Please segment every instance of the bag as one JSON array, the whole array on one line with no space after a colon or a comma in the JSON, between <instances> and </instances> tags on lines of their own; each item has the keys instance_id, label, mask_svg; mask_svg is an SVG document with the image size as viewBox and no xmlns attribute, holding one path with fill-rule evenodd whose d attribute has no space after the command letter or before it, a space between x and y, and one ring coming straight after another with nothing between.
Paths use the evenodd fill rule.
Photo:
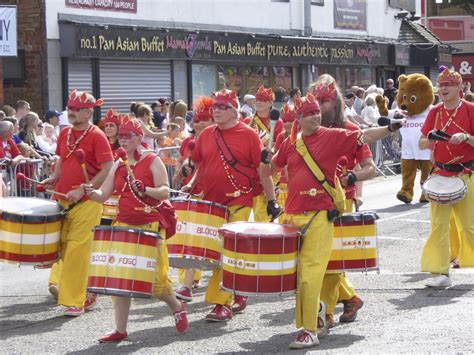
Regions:
<instances>
[{"instance_id":1,"label":"bag","mask_svg":"<svg viewBox=\"0 0 474 355\"><path fill-rule=\"evenodd\" d=\"M321 185L331 198L336 208L339 215L343 214L345 210L345 193L339 180L337 176L335 179L335 187L331 186L326 179L326 177L314 159L309 152L302 138L301 133L298 133L297 139L295 143L295 147L297 151L303 159L306 165L310 171L316 179Z\"/></svg>"}]
</instances>

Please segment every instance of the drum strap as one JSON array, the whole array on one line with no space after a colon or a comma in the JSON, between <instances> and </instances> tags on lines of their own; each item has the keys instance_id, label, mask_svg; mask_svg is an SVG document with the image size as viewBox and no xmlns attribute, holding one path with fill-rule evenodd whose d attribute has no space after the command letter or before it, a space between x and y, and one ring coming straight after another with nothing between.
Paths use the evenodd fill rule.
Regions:
<instances>
[{"instance_id":1,"label":"drum strap","mask_svg":"<svg viewBox=\"0 0 474 355\"><path fill-rule=\"evenodd\" d=\"M317 210L319 211L316 211L307 223L301 228L300 233L303 237L304 236L312 223L314 219L319 213L321 211Z\"/></svg>"},{"instance_id":2,"label":"drum strap","mask_svg":"<svg viewBox=\"0 0 474 355\"><path fill-rule=\"evenodd\" d=\"M255 116L254 114L253 121L258 127L261 132L265 132L267 135L270 131L269 129L256 114Z\"/></svg>"}]
</instances>

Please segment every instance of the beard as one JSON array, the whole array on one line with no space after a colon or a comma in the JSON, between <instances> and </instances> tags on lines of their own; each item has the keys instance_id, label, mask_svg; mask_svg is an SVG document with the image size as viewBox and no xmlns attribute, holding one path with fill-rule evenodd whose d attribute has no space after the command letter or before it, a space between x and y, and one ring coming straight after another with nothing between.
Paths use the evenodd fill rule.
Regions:
<instances>
[{"instance_id":1,"label":"beard","mask_svg":"<svg viewBox=\"0 0 474 355\"><path fill-rule=\"evenodd\" d=\"M322 111L321 114L321 125L325 127L330 127L334 124L335 118L335 111L334 109L323 113Z\"/></svg>"}]
</instances>

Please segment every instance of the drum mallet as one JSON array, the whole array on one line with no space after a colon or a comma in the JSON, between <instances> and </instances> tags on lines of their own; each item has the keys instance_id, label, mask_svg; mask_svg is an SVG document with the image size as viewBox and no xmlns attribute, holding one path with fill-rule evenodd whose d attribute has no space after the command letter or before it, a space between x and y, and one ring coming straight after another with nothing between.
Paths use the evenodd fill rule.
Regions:
<instances>
[{"instance_id":1,"label":"drum mallet","mask_svg":"<svg viewBox=\"0 0 474 355\"><path fill-rule=\"evenodd\" d=\"M74 151L74 154L78 161L80 165L83 172L84 178L86 184L90 184L90 182L87 171L85 160L85 153L83 149L78 149Z\"/></svg>"},{"instance_id":2,"label":"drum mallet","mask_svg":"<svg viewBox=\"0 0 474 355\"><path fill-rule=\"evenodd\" d=\"M123 147L119 147L116 151L117 155L120 157L124 164L126 168L128 173L132 180L136 180L132 170L129 164L128 159L127 153Z\"/></svg>"},{"instance_id":3,"label":"drum mallet","mask_svg":"<svg viewBox=\"0 0 474 355\"><path fill-rule=\"evenodd\" d=\"M52 194L55 194L61 196L65 198L67 197L67 195L53 190L46 189L44 185L40 184L37 184L35 188L36 192L40 193L45 192Z\"/></svg>"},{"instance_id":4,"label":"drum mallet","mask_svg":"<svg viewBox=\"0 0 474 355\"><path fill-rule=\"evenodd\" d=\"M17 173L16 175L16 179L19 181L29 181L35 184L37 184L35 188L36 192L40 193L43 192L53 193L61 196L66 197L66 195L55 191L46 189L45 187L40 181L32 179L28 177L22 173Z\"/></svg>"},{"instance_id":5,"label":"drum mallet","mask_svg":"<svg viewBox=\"0 0 474 355\"><path fill-rule=\"evenodd\" d=\"M274 138L275 127L280 117L280 111L277 109L272 109L270 112L269 119L270 117L270 131L269 136L270 134L268 148L271 150L273 148Z\"/></svg>"}]
</instances>

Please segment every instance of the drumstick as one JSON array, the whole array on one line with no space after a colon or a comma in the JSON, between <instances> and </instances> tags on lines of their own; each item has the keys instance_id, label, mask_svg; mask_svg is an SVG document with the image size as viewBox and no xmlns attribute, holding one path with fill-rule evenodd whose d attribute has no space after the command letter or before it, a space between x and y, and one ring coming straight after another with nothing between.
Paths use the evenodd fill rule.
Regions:
<instances>
[{"instance_id":1,"label":"drumstick","mask_svg":"<svg viewBox=\"0 0 474 355\"><path fill-rule=\"evenodd\" d=\"M85 182L86 184L90 184L90 182L88 176L87 170L85 162L85 153L83 149L76 149L74 153L78 161L81 166L84 177Z\"/></svg>"},{"instance_id":2,"label":"drumstick","mask_svg":"<svg viewBox=\"0 0 474 355\"><path fill-rule=\"evenodd\" d=\"M345 175L347 174L347 168L348 160L346 156L342 156L339 161L339 164L341 167L342 174Z\"/></svg>"},{"instance_id":3,"label":"drumstick","mask_svg":"<svg viewBox=\"0 0 474 355\"><path fill-rule=\"evenodd\" d=\"M38 181L28 177L22 173L17 173L16 176L16 180L21 181L25 181L25 180L29 181L33 183L40 184L40 181Z\"/></svg>"},{"instance_id":4,"label":"drumstick","mask_svg":"<svg viewBox=\"0 0 474 355\"><path fill-rule=\"evenodd\" d=\"M136 180L132 170L129 164L128 159L127 153L123 147L121 147L116 150L117 155L120 157L124 164L126 168L128 173L130 176L132 180Z\"/></svg>"},{"instance_id":5,"label":"drumstick","mask_svg":"<svg viewBox=\"0 0 474 355\"><path fill-rule=\"evenodd\" d=\"M66 198L67 197L66 194L61 193L53 190L46 189L44 185L40 184L37 184L35 190L39 193L44 192L48 192L49 193L58 195Z\"/></svg>"}]
</instances>

